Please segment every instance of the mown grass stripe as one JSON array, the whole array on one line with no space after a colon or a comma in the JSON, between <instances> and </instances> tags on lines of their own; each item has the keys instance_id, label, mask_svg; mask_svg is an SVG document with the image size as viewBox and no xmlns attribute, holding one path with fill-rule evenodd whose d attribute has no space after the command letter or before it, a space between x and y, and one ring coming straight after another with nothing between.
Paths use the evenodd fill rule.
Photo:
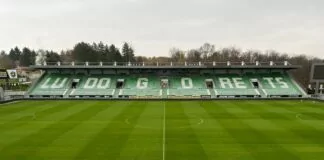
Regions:
<instances>
[{"instance_id":1,"label":"mown grass stripe","mask_svg":"<svg viewBox=\"0 0 324 160\"><path fill-rule=\"evenodd\" d=\"M275 109L286 110L290 113L294 115L292 116L286 112L282 114L278 113L278 116L288 117L291 120L283 121L279 121L273 120L272 122L276 124L294 135L286 136L282 134L278 134L276 138L281 140L287 146L295 150L299 156L305 159L316 159L324 155L324 142L321 138L324 134L323 130L320 130L310 125L303 123L303 121L296 118L295 116L298 112L298 110L306 107L311 104L306 105L300 108L300 106L292 105L285 103L282 104L282 101L274 103L273 102L264 104L261 106L257 106L258 109L262 109L266 112L271 112L271 109Z\"/></svg>"},{"instance_id":2,"label":"mown grass stripe","mask_svg":"<svg viewBox=\"0 0 324 160\"><path fill-rule=\"evenodd\" d=\"M210 137L215 137L215 139L208 139L206 138L206 140L205 144L211 144L211 146L216 146L215 150L208 151L214 153L216 149L218 157L215 158L218 159L253 159L253 157L249 151L247 150L229 134L226 126L224 126L216 119L211 115L207 112L203 106L211 106L211 104L210 104L202 102L199 103L201 110L207 115L208 115L209 119L207 119L205 123L208 123L208 121L212 121L212 122L217 124L217 127L210 126L204 130L208 133L198 132L198 133L205 137ZM206 148L210 149L207 145ZM212 135L208 136L210 135L208 134L214 134ZM214 109L217 110L217 107ZM193 110L195 110L194 107ZM211 157L214 158L216 157Z\"/></svg>"},{"instance_id":3,"label":"mown grass stripe","mask_svg":"<svg viewBox=\"0 0 324 160\"><path fill-rule=\"evenodd\" d=\"M187 116L189 118L188 120L197 138L197 139L202 146L209 160L210 159L214 159L219 158L219 154L216 149L210 146L215 146L215 144L221 144L222 142L216 140L217 138L220 134L217 133L222 132L224 131L222 129L215 121L211 122L212 118L208 116L208 114L201 108L200 103L196 102L184 102L186 101L182 102L186 107L182 107L184 108L184 112ZM210 122L214 124L216 126L212 127L204 128L206 122L207 123Z\"/></svg>"},{"instance_id":4,"label":"mown grass stripe","mask_svg":"<svg viewBox=\"0 0 324 160\"><path fill-rule=\"evenodd\" d=\"M211 117L213 121L217 122L217 123L221 128L223 132L222 131L223 136L228 137L225 139L221 139L220 142L215 142L224 144L224 147L226 146L235 145L239 146L239 150L237 151L231 152L229 157L235 157L232 159L236 159L238 157L244 159L254 159L254 157L251 152L251 151L246 149L243 144L242 145L239 141L238 142L236 137L233 137L233 136L228 129L228 126L224 125L226 123L222 123L221 120L227 120L232 116L223 111L218 109L219 106L212 105L214 104L212 103L210 104L202 102L199 104L209 117ZM225 148L223 149L226 150L232 150L232 148ZM220 156L225 154L223 153L218 153L220 154ZM212 110L212 112L207 110Z\"/></svg>"},{"instance_id":5,"label":"mown grass stripe","mask_svg":"<svg viewBox=\"0 0 324 160\"><path fill-rule=\"evenodd\" d=\"M295 118L288 122L292 125L299 126L301 126L297 128L297 127L290 128L286 126L289 130L293 132L297 135L306 140L307 140L313 144L317 144L322 146L323 148L324 146L324 139L320 137L323 137L324 133L323 129L320 129L313 126L315 125L311 125L307 123L303 123L303 121L302 119L300 120L295 117ZM301 110L297 107L294 107L294 105L284 103L284 104L281 102L277 102L275 103L271 103L278 106L275 107L281 106L297 115L297 114L302 113L306 115L306 113L301 111L298 110ZM314 118L315 119L320 120L322 119L317 117L319 116L315 116L311 114L308 114L308 116L310 116ZM324 126L324 122L323 120L323 124Z\"/></svg>"},{"instance_id":6,"label":"mown grass stripe","mask_svg":"<svg viewBox=\"0 0 324 160\"><path fill-rule=\"evenodd\" d=\"M277 106L275 107L279 107L284 106L288 108L299 108L308 109L308 108L316 110L322 113L324 112L324 107L323 102L319 102L313 101L313 102L309 100L303 101L304 100L298 101L299 100L293 101L288 101L281 100L277 101L270 101L266 104Z\"/></svg>"},{"instance_id":7,"label":"mown grass stripe","mask_svg":"<svg viewBox=\"0 0 324 160\"><path fill-rule=\"evenodd\" d=\"M50 104L52 103L40 104L31 108L43 108L39 111L37 111L32 114L26 114L25 116L21 116L20 118L12 120L0 125L0 132L3 132L12 129L17 128L23 125L27 124L31 122L35 122L42 118L43 117L47 116L54 113L59 112L68 108L72 106L72 102L66 102L62 103L56 103ZM62 106L63 105L65 106Z\"/></svg>"},{"instance_id":8,"label":"mown grass stripe","mask_svg":"<svg viewBox=\"0 0 324 160\"><path fill-rule=\"evenodd\" d=\"M0 137L7 137L5 138L0 138L0 149L1 149L8 145L13 144L21 139L22 139L28 136L36 133L42 129L45 128L50 125L56 123L56 122L65 118L85 108L83 106L79 106L78 103L71 103L73 104L68 106L70 107L62 107L65 109L59 112L52 113L37 119L34 121L29 121L24 125L1 132L0 133ZM86 103L84 104L89 104L87 103Z\"/></svg>"},{"instance_id":9,"label":"mown grass stripe","mask_svg":"<svg viewBox=\"0 0 324 160\"><path fill-rule=\"evenodd\" d=\"M199 159L203 160L208 158L203 147L199 141L189 121L189 117L185 114L184 110L185 104L181 103L181 101L177 101L173 102L166 102L166 152L165 159Z\"/></svg>"},{"instance_id":10,"label":"mown grass stripe","mask_svg":"<svg viewBox=\"0 0 324 160\"><path fill-rule=\"evenodd\" d=\"M116 159L120 157L120 153L127 142L129 136L134 128L134 126L125 123L125 119L132 117L132 120L135 124L139 118L144 110L147 104L143 105L143 102L130 102L130 106L124 110L109 123L100 131L98 133L79 153L75 158L76 160L85 159L107 159L108 156L110 160L111 159Z\"/></svg>"},{"instance_id":11,"label":"mown grass stripe","mask_svg":"<svg viewBox=\"0 0 324 160\"><path fill-rule=\"evenodd\" d=\"M33 134L26 137L11 145L7 146L0 151L0 159L9 159L20 158L28 156L31 157L36 156L37 151L43 147L45 147L50 144L61 135L77 126L79 124L95 115L101 111L106 109L108 106L96 106L95 103L89 103L89 105L82 110L76 113L71 115L66 118L48 126ZM66 121L77 121L74 123L63 123ZM21 151L18 154L17 151Z\"/></svg>"},{"instance_id":12,"label":"mown grass stripe","mask_svg":"<svg viewBox=\"0 0 324 160\"><path fill-rule=\"evenodd\" d=\"M249 125L240 120L236 115L228 111L227 111L226 107L233 107L233 102L225 101L221 103L213 103L217 106L217 110L221 110L223 114L228 115L226 116L233 117L231 121L219 119L220 118L216 117L214 118L219 120L220 123L225 127L226 127L229 133L238 142L247 150L253 155L255 159L269 159L273 160L276 156L280 156L284 159L298 159L298 157L278 144L270 137L265 134L261 131L253 128ZM205 107L208 112L213 116L213 108L209 107ZM241 103L242 107L245 105Z\"/></svg>"},{"instance_id":13,"label":"mown grass stripe","mask_svg":"<svg viewBox=\"0 0 324 160\"><path fill-rule=\"evenodd\" d=\"M275 108L277 107L266 104L258 105L260 104L253 103L246 101L244 103L248 104L249 107L243 107L240 105L234 104L238 107L247 112L250 112L258 116L261 113L273 113L270 119L267 115L265 119L263 115L259 117L264 119L263 120L264 122L260 121L256 121L252 120L247 122L250 126L254 127L259 128L261 127L264 132L262 132L270 137L274 137L272 139L285 148L290 151L293 152L300 157L302 154L296 151L292 146L295 145L307 144L317 148L321 148L321 146L306 139L300 136L299 133L290 130L290 129L287 125L287 123L282 123L284 122L288 122L295 125L303 126L304 125L300 123L294 119L293 120L291 116L283 116L287 114L282 114L271 111L277 109ZM278 117L277 121L276 117ZM267 126L267 128L265 127L263 126ZM268 125L271 124L270 126Z\"/></svg>"},{"instance_id":14,"label":"mown grass stripe","mask_svg":"<svg viewBox=\"0 0 324 160\"><path fill-rule=\"evenodd\" d=\"M28 108L26 109L21 110L21 112L17 112L9 114L7 114L0 116L0 125L6 123L13 121L14 121L23 117L27 116L31 116L36 112L38 112L52 106L51 104L48 104L48 107L44 107L43 103L38 105L26 107ZM23 108L25 108L24 106Z\"/></svg>"},{"instance_id":15,"label":"mown grass stripe","mask_svg":"<svg viewBox=\"0 0 324 160\"><path fill-rule=\"evenodd\" d=\"M120 153L120 159L132 159L136 156L136 159L148 159L152 160L155 159L159 160L163 160L163 106L163 102L156 102L151 101L146 104L147 106L137 121L134 122L131 118L129 121L130 125L135 125L134 129L132 130L128 139Z\"/></svg>"},{"instance_id":16,"label":"mown grass stripe","mask_svg":"<svg viewBox=\"0 0 324 160\"><path fill-rule=\"evenodd\" d=\"M22 102L11 104L7 104L3 106L0 106L0 115L1 117L6 116L12 114L14 114L18 112L22 112L26 110L30 109L30 107L32 107L44 104L42 101L28 101L26 102Z\"/></svg>"},{"instance_id":17,"label":"mown grass stripe","mask_svg":"<svg viewBox=\"0 0 324 160\"><path fill-rule=\"evenodd\" d=\"M175 159L247 159L318 159L324 156L324 141L322 137L324 133L323 112L321 108L324 103L307 101L251 101L243 100L231 101L168 101L166 117L167 124L166 139L166 160ZM38 105L30 106L20 112L10 112L1 116L4 123L0 123L0 131L2 124L4 130L0 132L0 159L126 159L162 159L162 128L163 102L125 101L113 103L105 101L41 101ZM99 112L85 121L83 116L67 119L68 117L86 110L90 105L115 106ZM192 154L197 154L197 149L203 152L206 156L193 158ZM204 123L195 126L198 117L204 118ZM28 115L37 111L35 120L28 119ZM167 149L172 149L177 156L173 156ZM130 117L130 125L124 121ZM43 130L51 126L57 127L52 129ZM296 114L301 114L300 119L296 118ZM194 143L196 147L191 147L189 143ZM18 104L9 104L8 108ZM44 132L56 132L51 135ZM23 121L24 125L17 125ZM27 105L21 105L21 109ZM28 104L33 102L22 102Z\"/></svg>"},{"instance_id":18,"label":"mown grass stripe","mask_svg":"<svg viewBox=\"0 0 324 160\"><path fill-rule=\"evenodd\" d=\"M280 102L276 102L268 103L278 107L282 106L281 107L286 109L294 113L295 115L295 119L297 114L301 114L305 116L311 117L315 120L324 120L324 112L319 113L315 111L311 110L314 109L319 109L310 107L314 105L310 104L300 104L290 103L279 101Z\"/></svg>"},{"instance_id":19,"label":"mown grass stripe","mask_svg":"<svg viewBox=\"0 0 324 160\"><path fill-rule=\"evenodd\" d=\"M38 151L37 156L46 159L52 158L53 159L73 159L88 143L92 138L96 136L98 132L104 128L109 122L126 108L130 104L124 101L122 102L101 101L99 105L103 105L110 106L106 108L108 109L102 111L88 120L84 121L76 127L67 132L59 137L54 141L46 147L40 148L42 149ZM69 122L65 121L65 123L76 123L69 120Z\"/></svg>"}]
</instances>

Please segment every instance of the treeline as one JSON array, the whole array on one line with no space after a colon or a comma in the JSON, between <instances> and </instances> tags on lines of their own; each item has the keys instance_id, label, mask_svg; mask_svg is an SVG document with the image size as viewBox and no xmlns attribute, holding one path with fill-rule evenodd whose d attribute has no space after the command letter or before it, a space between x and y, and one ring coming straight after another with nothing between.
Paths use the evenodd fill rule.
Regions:
<instances>
[{"instance_id":1,"label":"treeline","mask_svg":"<svg viewBox=\"0 0 324 160\"><path fill-rule=\"evenodd\" d=\"M204 62L209 61L224 62L228 61L237 62L243 61L248 62L256 62L254 61L267 62L272 61L277 62L288 61L292 64L302 65L302 68L292 71L292 73L298 80L301 83L306 87L309 82L311 63L318 62L324 62L323 60L315 57L311 57L304 55L289 55L286 53L282 53L272 50L264 51L264 52L257 50L251 50L243 51L235 47L231 47L216 49L214 45L206 43L197 48L185 50L177 48L171 48L169 52L169 56L161 57L154 56L150 57L140 56L135 56L135 50L130 44L126 42L119 48L112 44L109 45L102 42L89 44L91 43L80 42L75 45L73 49L63 50L59 53L54 51L41 49L36 51L27 47L20 48L16 47L11 49L8 53L1 51L0 56L0 65L4 68L14 68L20 66L27 66L35 64L40 64L44 62L73 62L71 61L80 62L124 62L143 62L150 63L161 62L159 63L168 62L197 62L201 61Z\"/></svg>"},{"instance_id":2,"label":"treeline","mask_svg":"<svg viewBox=\"0 0 324 160\"><path fill-rule=\"evenodd\" d=\"M297 55L290 55L286 53L282 53L272 50L264 51L264 52L257 50L251 50L243 51L239 49L234 47L230 47L219 49L215 49L215 46L208 43L204 43L201 47L195 49L185 50L181 50L177 48L172 48L170 51L170 61L176 62L193 61L197 62L198 61L206 61L227 62L225 61L239 62L243 61L247 62L251 62L253 63L257 61L262 62L271 62L269 61L280 62L287 61L292 64L301 66L301 68L294 70L289 71L297 80L301 84L305 87L307 87L309 83L311 67L313 63L324 62L324 60L316 57L307 56L303 54Z\"/></svg>"},{"instance_id":3,"label":"treeline","mask_svg":"<svg viewBox=\"0 0 324 160\"><path fill-rule=\"evenodd\" d=\"M100 62L98 61L107 62L115 62L113 61L122 62L134 62L135 60L134 50L130 44L126 42L123 44L121 49L117 48L114 44L108 45L102 42L89 44L90 43L80 42L75 45L73 49L63 50L59 53L51 50L40 49L36 51L27 47L23 47L21 50L19 47L12 48L7 54L5 51L1 51L0 56L0 63L1 67L6 68L15 68L19 66L21 67L25 67L36 64L41 64L44 62L73 62L71 61L80 62Z\"/></svg>"}]
</instances>

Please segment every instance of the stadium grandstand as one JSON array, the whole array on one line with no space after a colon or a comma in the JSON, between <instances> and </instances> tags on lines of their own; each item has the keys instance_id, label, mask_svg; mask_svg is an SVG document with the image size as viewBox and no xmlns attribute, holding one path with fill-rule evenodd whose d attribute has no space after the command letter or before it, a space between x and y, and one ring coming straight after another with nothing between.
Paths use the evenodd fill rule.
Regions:
<instances>
[{"instance_id":1,"label":"stadium grandstand","mask_svg":"<svg viewBox=\"0 0 324 160\"><path fill-rule=\"evenodd\" d=\"M237 63L233 62L215 62L205 63L201 62L193 63L186 62L182 63L156 63L152 64L138 63L91 63L87 62L83 63L63 63L59 62L55 63L47 63L31 66L31 69L39 70L43 70L42 76L31 86L26 95L31 98L101 98L116 99L120 98L127 99L136 99L140 98L155 99L205 99L228 98L299 98L308 97L305 92L289 73L289 70L300 68L300 66L290 64L286 61L284 62L261 62L249 63L241 62Z\"/></svg>"}]
</instances>

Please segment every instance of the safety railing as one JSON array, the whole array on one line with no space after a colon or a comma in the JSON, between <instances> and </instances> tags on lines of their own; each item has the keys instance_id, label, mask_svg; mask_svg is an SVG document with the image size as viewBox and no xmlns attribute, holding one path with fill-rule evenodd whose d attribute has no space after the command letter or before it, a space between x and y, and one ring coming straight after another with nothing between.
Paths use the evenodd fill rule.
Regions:
<instances>
[{"instance_id":1,"label":"safety railing","mask_svg":"<svg viewBox=\"0 0 324 160\"><path fill-rule=\"evenodd\" d=\"M288 66L292 65L287 61L281 62L276 62L272 61L268 62L258 62L260 61L252 62L243 62L245 61L239 62L233 62L229 61L225 62L217 62L213 61L215 62L45 62L41 64L37 64L36 66Z\"/></svg>"}]
</instances>

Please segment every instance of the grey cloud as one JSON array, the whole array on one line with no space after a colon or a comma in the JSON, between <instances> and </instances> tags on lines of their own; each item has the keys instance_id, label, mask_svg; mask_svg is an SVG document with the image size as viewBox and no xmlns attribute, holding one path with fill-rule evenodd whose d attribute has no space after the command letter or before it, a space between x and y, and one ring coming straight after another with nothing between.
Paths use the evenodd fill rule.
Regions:
<instances>
[{"instance_id":1,"label":"grey cloud","mask_svg":"<svg viewBox=\"0 0 324 160\"><path fill-rule=\"evenodd\" d=\"M274 0L270 1L262 0L146 0L60 0L53 1L40 0L0 0L0 19L2 23L0 27L0 46L6 50L15 45L25 45L36 48L42 47L57 50L70 48L78 41L103 41L110 43L120 44L124 41L131 41L139 54L146 55L167 55L170 47L195 48L205 42L212 43L219 47L224 47L234 45L246 49L253 48L262 50L273 49L284 52L297 53L304 53L324 57L321 52L321 48L324 44L321 40L324 35L324 9L323 11L324 1L318 0Z\"/></svg>"}]
</instances>

